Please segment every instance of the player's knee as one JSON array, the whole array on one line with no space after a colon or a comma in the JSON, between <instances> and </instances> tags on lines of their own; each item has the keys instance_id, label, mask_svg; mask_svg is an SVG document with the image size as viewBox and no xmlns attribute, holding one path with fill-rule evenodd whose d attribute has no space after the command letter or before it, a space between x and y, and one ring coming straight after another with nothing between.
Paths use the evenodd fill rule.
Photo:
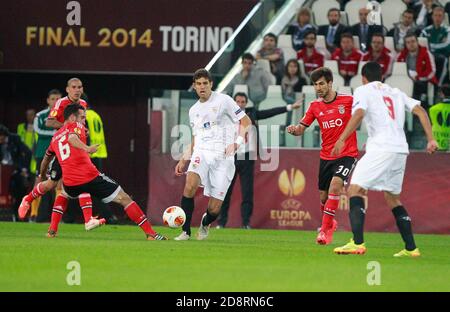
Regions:
<instances>
[{"instance_id":1,"label":"player's knee","mask_svg":"<svg viewBox=\"0 0 450 312\"><path fill-rule=\"evenodd\" d=\"M401 205L401 202L399 196L397 195L392 194L388 192L384 192L384 196L387 204L391 209Z\"/></svg>"},{"instance_id":2,"label":"player's knee","mask_svg":"<svg viewBox=\"0 0 450 312\"><path fill-rule=\"evenodd\" d=\"M339 195L341 192L342 188L342 184L339 182L334 182L330 184L329 192L327 192L331 194L335 194Z\"/></svg>"},{"instance_id":3,"label":"player's knee","mask_svg":"<svg viewBox=\"0 0 450 312\"><path fill-rule=\"evenodd\" d=\"M184 188L183 195L186 197L192 198L194 196L197 189L197 187L195 185L188 183L187 182Z\"/></svg>"},{"instance_id":4,"label":"player's knee","mask_svg":"<svg viewBox=\"0 0 450 312\"><path fill-rule=\"evenodd\" d=\"M347 193L349 198L355 196L364 196L365 194L365 190L358 185L352 184L349 188Z\"/></svg>"}]
</instances>

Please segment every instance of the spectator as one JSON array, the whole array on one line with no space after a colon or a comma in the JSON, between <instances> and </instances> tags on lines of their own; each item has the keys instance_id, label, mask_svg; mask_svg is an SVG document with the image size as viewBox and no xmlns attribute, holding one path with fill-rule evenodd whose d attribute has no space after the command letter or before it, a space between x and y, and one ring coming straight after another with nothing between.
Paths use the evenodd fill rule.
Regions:
<instances>
[{"instance_id":1,"label":"spectator","mask_svg":"<svg viewBox=\"0 0 450 312\"><path fill-rule=\"evenodd\" d=\"M349 85L351 78L357 74L359 62L361 61L363 55L362 52L355 48L354 45L353 37L350 33L346 33L341 35L341 47L336 49L334 53L332 54L331 59L337 61L340 75L345 79L345 84Z\"/></svg>"},{"instance_id":2,"label":"spectator","mask_svg":"<svg viewBox=\"0 0 450 312\"><path fill-rule=\"evenodd\" d=\"M366 52L370 46L371 39L374 33L383 33L383 26L379 25L368 25L367 21L367 17L369 13L369 10L365 8L361 8L359 11L359 18L360 22L351 26L351 32L353 36L358 36L360 43L360 47L359 47L361 51Z\"/></svg>"},{"instance_id":3,"label":"spectator","mask_svg":"<svg viewBox=\"0 0 450 312\"><path fill-rule=\"evenodd\" d=\"M39 175L40 165L44 157L46 151L56 130L48 127L45 124L47 118L53 105L60 99L62 95L60 91L56 89L51 89L48 93L46 101L47 107L37 113L34 122L34 132L39 136L34 151L34 156L36 159L36 175ZM53 194L50 192L34 200L31 207L31 211L30 220L40 222L48 222L50 219L51 211L53 203ZM33 205L37 201L38 211L36 209ZM37 184L39 181L39 177L36 182Z\"/></svg>"},{"instance_id":4,"label":"spectator","mask_svg":"<svg viewBox=\"0 0 450 312\"><path fill-rule=\"evenodd\" d=\"M347 32L348 28L344 25L339 23L340 19L340 13L339 9L335 8L331 8L328 12L328 16L329 24L320 26L318 30L318 35L322 35L325 36L327 48L332 54L335 49L340 45L341 34Z\"/></svg>"},{"instance_id":5,"label":"spectator","mask_svg":"<svg viewBox=\"0 0 450 312\"><path fill-rule=\"evenodd\" d=\"M414 81L413 98L421 100L423 106L427 106L426 98L429 82L436 84L437 80L435 75L436 69L434 58L426 47L419 46L417 38L414 34L408 34L405 38L405 49L398 55L397 60L399 62L406 62L409 75Z\"/></svg>"},{"instance_id":6,"label":"spectator","mask_svg":"<svg viewBox=\"0 0 450 312\"><path fill-rule=\"evenodd\" d=\"M304 41L305 47L297 52L297 59L303 60L306 74L308 74L316 68L323 67L324 63L324 55L320 53L316 50L315 45L317 40L316 35L316 31L310 30L305 33Z\"/></svg>"},{"instance_id":7,"label":"spectator","mask_svg":"<svg viewBox=\"0 0 450 312\"><path fill-rule=\"evenodd\" d=\"M277 37L273 33L269 33L264 36L263 43L263 47L257 52L256 57L257 60L261 59L265 59L269 61L271 66L271 73L275 76L277 80L277 84L280 84L284 71L284 60L283 51L279 48L277 48Z\"/></svg>"},{"instance_id":8,"label":"spectator","mask_svg":"<svg viewBox=\"0 0 450 312\"><path fill-rule=\"evenodd\" d=\"M291 103L295 102L295 92L301 92L302 87L307 84L305 78L301 76L300 67L298 62L296 59L292 59L287 62L285 69L285 73L283 78L281 82L282 92L283 90L283 96L287 103Z\"/></svg>"},{"instance_id":9,"label":"spectator","mask_svg":"<svg viewBox=\"0 0 450 312\"><path fill-rule=\"evenodd\" d=\"M432 16L433 8L437 6L438 5L434 3L434 0L422 0L421 2L417 2L415 6L414 7L416 22L417 27L421 30L426 27L432 24L433 23L432 18Z\"/></svg>"},{"instance_id":10,"label":"spectator","mask_svg":"<svg viewBox=\"0 0 450 312\"><path fill-rule=\"evenodd\" d=\"M20 123L17 128L17 133L21 139L24 144L32 151L33 151L38 138L36 133L34 133L33 123L36 113L35 109L27 109L25 114L26 118L24 123ZM33 156L31 160L29 169L31 174L34 175L36 168L36 162Z\"/></svg>"},{"instance_id":11,"label":"spectator","mask_svg":"<svg viewBox=\"0 0 450 312\"><path fill-rule=\"evenodd\" d=\"M292 25L288 26L287 34L292 35L292 41L293 47L297 52L304 47L304 37L306 33L311 30L315 30L315 27L310 23L311 17L311 12L308 8L304 7L300 9L300 10L297 16L297 22Z\"/></svg>"},{"instance_id":12,"label":"spectator","mask_svg":"<svg viewBox=\"0 0 450 312\"><path fill-rule=\"evenodd\" d=\"M394 44L396 52L401 52L404 48L404 39L407 34L414 34L419 31L414 22L414 11L411 9L406 9L402 14L401 20L399 23L395 23L393 28L388 32L388 36L393 37Z\"/></svg>"},{"instance_id":13,"label":"spectator","mask_svg":"<svg viewBox=\"0 0 450 312\"><path fill-rule=\"evenodd\" d=\"M242 228L246 229L250 229L250 220L253 209L253 192L254 170L254 165L257 153L257 129L253 126L248 133L248 138L245 143L240 146L235 156L235 165L236 169L234 177L228 190L223 202L218 222L218 228L222 228L226 226L231 197L237 176L239 175L241 184L242 203L241 204ZM234 99L242 110L243 108L255 126L257 120L267 118L290 111L293 109L297 109L301 106L300 102L285 106L286 105L270 109L257 111L255 108L246 108L248 99L246 93L236 93Z\"/></svg>"},{"instance_id":14,"label":"spectator","mask_svg":"<svg viewBox=\"0 0 450 312\"><path fill-rule=\"evenodd\" d=\"M7 127L1 124L0 125L0 164L13 166L14 171L13 172L10 181L10 188L13 199L13 204L12 208L14 221L18 219L18 208L23 196L25 196L27 191L27 180L29 176L29 168L31 157L31 153L27 146L23 143L18 135L10 133Z\"/></svg>"},{"instance_id":15,"label":"spectator","mask_svg":"<svg viewBox=\"0 0 450 312\"><path fill-rule=\"evenodd\" d=\"M240 84L247 85L249 92L249 97L256 105L264 99L265 99L268 87L271 83L271 79L270 75L271 74L260 68L255 66L255 60L252 54L246 52L242 57L242 68L241 72L236 75L229 84L226 89L225 92L232 96L234 90L234 86Z\"/></svg>"},{"instance_id":16,"label":"spectator","mask_svg":"<svg viewBox=\"0 0 450 312\"><path fill-rule=\"evenodd\" d=\"M384 37L382 33L374 33L372 37L371 45L367 53L363 57L362 61L373 61L379 63L382 69L383 80L384 79L391 74L391 67L393 60L390 50L384 46L384 41L385 43Z\"/></svg>"},{"instance_id":17,"label":"spectator","mask_svg":"<svg viewBox=\"0 0 450 312\"><path fill-rule=\"evenodd\" d=\"M421 36L427 38L429 47L435 58L436 68L437 73L436 74L439 80L439 85L441 85L446 75L447 71L448 58L450 55L450 27L444 25L445 12L443 7L438 6L433 9L432 19L434 23L422 30Z\"/></svg>"}]
</instances>

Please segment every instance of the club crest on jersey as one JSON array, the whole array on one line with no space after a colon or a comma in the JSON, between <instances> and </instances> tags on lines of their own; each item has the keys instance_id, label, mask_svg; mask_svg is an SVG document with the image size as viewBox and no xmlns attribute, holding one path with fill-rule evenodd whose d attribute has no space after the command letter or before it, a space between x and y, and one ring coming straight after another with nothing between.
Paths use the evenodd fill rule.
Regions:
<instances>
[{"instance_id":1,"label":"club crest on jersey","mask_svg":"<svg viewBox=\"0 0 450 312\"><path fill-rule=\"evenodd\" d=\"M200 164L200 157L196 156L198 157L195 157L194 162L196 164Z\"/></svg>"},{"instance_id":2,"label":"club crest on jersey","mask_svg":"<svg viewBox=\"0 0 450 312\"><path fill-rule=\"evenodd\" d=\"M50 117L56 117L57 113L57 111L52 111L50 115L52 116Z\"/></svg>"},{"instance_id":3,"label":"club crest on jersey","mask_svg":"<svg viewBox=\"0 0 450 312\"><path fill-rule=\"evenodd\" d=\"M78 128L74 128L74 132L78 135L81 135L81 130Z\"/></svg>"},{"instance_id":4,"label":"club crest on jersey","mask_svg":"<svg viewBox=\"0 0 450 312\"><path fill-rule=\"evenodd\" d=\"M344 114L345 112L345 106L343 105L339 105L338 108L338 110L340 114Z\"/></svg>"},{"instance_id":5,"label":"club crest on jersey","mask_svg":"<svg viewBox=\"0 0 450 312\"><path fill-rule=\"evenodd\" d=\"M210 129L211 127L211 123L210 122L206 122L203 124L203 128L206 129Z\"/></svg>"}]
</instances>

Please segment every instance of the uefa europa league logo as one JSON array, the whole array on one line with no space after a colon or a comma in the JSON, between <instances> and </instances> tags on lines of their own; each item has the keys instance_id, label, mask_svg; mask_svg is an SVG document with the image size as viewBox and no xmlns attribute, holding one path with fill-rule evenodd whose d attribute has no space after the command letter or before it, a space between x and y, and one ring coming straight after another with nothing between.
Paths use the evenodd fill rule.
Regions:
<instances>
[{"instance_id":1,"label":"uefa europa league logo","mask_svg":"<svg viewBox=\"0 0 450 312\"><path fill-rule=\"evenodd\" d=\"M303 173L299 170L295 168L291 168L289 175L287 170L283 170L280 175L278 181L280 191L285 195L289 197L300 195L304 191L305 187L305 177Z\"/></svg>"}]
</instances>

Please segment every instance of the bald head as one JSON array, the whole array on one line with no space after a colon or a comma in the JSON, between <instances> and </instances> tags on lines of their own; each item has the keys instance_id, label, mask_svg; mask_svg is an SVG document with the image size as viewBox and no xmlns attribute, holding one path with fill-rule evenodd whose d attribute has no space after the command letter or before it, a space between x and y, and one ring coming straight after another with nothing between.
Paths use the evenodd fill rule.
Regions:
<instances>
[{"instance_id":1,"label":"bald head","mask_svg":"<svg viewBox=\"0 0 450 312\"><path fill-rule=\"evenodd\" d=\"M359 10L359 19L361 24L367 24L367 17L369 13L369 10L366 8L362 8L360 9Z\"/></svg>"}]
</instances>

